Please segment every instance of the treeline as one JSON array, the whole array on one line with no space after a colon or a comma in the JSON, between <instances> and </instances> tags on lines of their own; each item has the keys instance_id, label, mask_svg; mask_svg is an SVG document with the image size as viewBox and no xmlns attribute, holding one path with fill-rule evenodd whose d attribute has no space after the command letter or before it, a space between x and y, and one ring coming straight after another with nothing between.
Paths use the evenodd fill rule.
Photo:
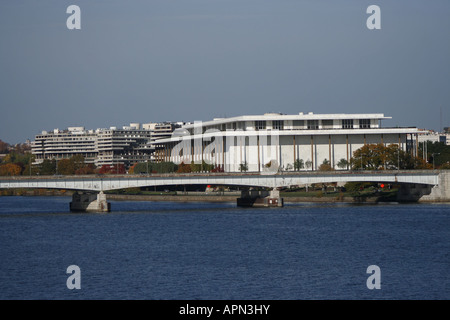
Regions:
<instances>
[{"instance_id":1,"label":"treeline","mask_svg":"<svg viewBox=\"0 0 450 320\"><path fill-rule=\"evenodd\" d=\"M172 162L167 162L155 163L151 162L143 163L138 163L132 166L129 170L129 174L140 174L163 173L180 173L203 172L224 172L223 167L211 164L207 164L204 160L201 164L197 164L193 162L186 164L183 162L178 165Z\"/></svg>"},{"instance_id":2,"label":"treeline","mask_svg":"<svg viewBox=\"0 0 450 320\"><path fill-rule=\"evenodd\" d=\"M45 159L41 164L33 165L35 158L31 153L26 153L22 154L14 152L11 152L5 156L0 163L0 176L7 176L54 175L78 175L101 174L123 174L127 173L123 164L118 164L113 166L107 165L97 168L93 163L85 163L84 157L80 155L76 155L68 159L54 160Z\"/></svg>"},{"instance_id":3,"label":"treeline","mask_svg":"<svg viewBox=\"0 0 450 320\"><path fill-rule=\"evenodd\" d=\"M423 157L424 153L424 149L426 152L425 157L428 163L432 165L434 164L435 168L442 169L450 169L450 145L446 145L445 143L441 142L432 142L428 141L426 144L425 148L424 148L424 144L419 144L419 157Z\"/></svg>"},{"instance_id":4,"label":"treeline","mask_svg":"<svg viewBox=\"0 0 450 320\"><path fill-rule=\"evenodd\" d=\"M368 144L354 151L352 156L348 162L346 159L341 159L335 164L339 169L358 170L408 170L433 169L433 167L437 169L450 169L450 147L442 143L437 143L428 142L428 150L427 154L423 155L423 147L419 148L419 156L415 157L410 153L400 149L397 144L386 145L382 144ZM311 162L306 160L305 164L300 158L292 165L287 164L287 170L299 170L305 168L307 169L311 168ZM318 168L319 171L330 171L334 169L326 158Z\"/></svg>"},{"instance_id":5,"label":"treeline","mask_svg":"<svg viewBox=\"0 0 450 320\"><path fill-rule=\"evenodd\" d=\"M0 140L0 150L7 151L0 163L0 176L39 175L78 175L101 174L123 174L127 173L134 174L169 173L212 172L223 172L223 166L218 166L204 162L200 164L192 163L188 164L182 163L178 165L172 162L153 163L153 162L135 164L127 170L123 164L107 165L97 168L94 164L86 163L82 155L76 155L68 159L54 160L44 160L40 165L33 165L35 158L24 144L12 147ZM380 144L368 144L354 151L351 160L340 159L336 165L339 169L362 170L393 170L400 169L404 170L419 169L450 169L450 147L441 142L428 142L425 149L427 151L424 155L423 143L419 148L419 157L414 157L409 153L402 150L395 144L388 145ZM309 160L305 162L300 158L294 163L278 169L289 171L293 170L312 169L312 164ZM330 171L334 169L326 158L316 170L323 171ZM248 171L247 163L242 163L239 171Z\"/></svg>"}]
</instances>

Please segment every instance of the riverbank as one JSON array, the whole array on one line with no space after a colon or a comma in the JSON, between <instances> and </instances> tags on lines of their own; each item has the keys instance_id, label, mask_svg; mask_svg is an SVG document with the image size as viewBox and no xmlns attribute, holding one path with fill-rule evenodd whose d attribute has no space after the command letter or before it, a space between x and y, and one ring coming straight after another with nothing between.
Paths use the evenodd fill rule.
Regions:
<instances>
[{"instance_id":1,"label":"riverbank","mask_svg":"<svg viewBox=\"0 0 450 320\"><path fill-rule=\"evenodd\" d=\"M115 194L108 194L107 196L108 200L123 201L165 201L172 202L170 201L183 202L236 202L236 199L240 196L232 195L137 195ZM389 202L395 201L395 198L383 196L344 196L340 195L328 196L287 196L280 194L284 201L284 203L317 202L324 203L347 202L354 203L366 203Z\"/></svg>"},{"instance_id":2,"label":"riverbank","mask_svg":"<svg viewBox=\"0 0 450 320\"><path fill-rule=\"evenodd\" d=\"M281 192L280 196L284 199L284 203L317 202L322 203L348 202L346 203L366 203L389 202L395 202L397 193L395 189L392 191L379 193L367 192L363 192L356 194L352 193L334 192L326 193L314 191L308 192ZM196 192L189 192L185 194L181 192L171 192L167 193L163 192L154 192L137 194L125 193L115 193L107 192L107 200L122 201L155 201L178 202L235 202L241 193L236 192L212 193ZM34 190L14 189L0 191L0 196L72 196L73 191L65 190L46 190L38 189Z\"/></svg>"}]
</instances>

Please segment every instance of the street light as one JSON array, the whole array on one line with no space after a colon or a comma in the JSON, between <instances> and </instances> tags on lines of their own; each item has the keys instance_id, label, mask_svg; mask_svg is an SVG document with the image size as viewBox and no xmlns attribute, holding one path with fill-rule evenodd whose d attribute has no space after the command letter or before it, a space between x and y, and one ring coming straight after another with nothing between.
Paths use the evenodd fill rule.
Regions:
<instances>
[{"instance_id":1,"label":"street light","mask_svg":"<svg viewBox=\"0 0 450 320\"><path fill-rule=\"evenodd\" d=\"M432 153L433 161L433 171L435 168L435 155L440 155L440 153Z\"/></svg>"}]
</instances>

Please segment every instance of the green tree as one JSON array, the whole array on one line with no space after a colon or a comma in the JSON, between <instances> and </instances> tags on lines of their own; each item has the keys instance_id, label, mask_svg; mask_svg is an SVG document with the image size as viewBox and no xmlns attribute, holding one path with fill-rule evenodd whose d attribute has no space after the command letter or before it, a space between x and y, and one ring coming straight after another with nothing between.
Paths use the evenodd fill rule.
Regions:
<instances>
[{"instance_id":1,"label":"green tree","mask_svg":"<svg viewBox=\"0 0 450 320\"><path fill-rule=\"evenodd\" d=\"M349 163L346 159L342 158L338 161L337 166L339 167L337 168L344 169L348 168L349 164Z\"/></svg>"},{"instance_id":2,"label":"green tree","mask_svg":"<svg viewBox=\"0 0 450 320\"><path fill-rule=\"evenodd\" d=\"M312 164L313 164L311 160L308 159L305 163L305 167L308 169L312 168Z\"/></svg>"},{"instance_id":3,"label":"green tree","mask_svg":"<svg viewBox=\"0 0 450 320\"><path fill-rule=\"evenodd\" d=\"M450 145L447 145L443 142L435 142L427 141L425 150L427 151L425 156L426 160L432 167L434 162L435 168L439 168L443 165L450 161ZM422 158L424 157L424 145L422 142L419 146L419 157Z\"/></svg>"},{"instance_id":4,"label":"green tree","mask_svg":"<svg viewBox=\"0 0 450 320\"><path fill-rule=\"evenodd\" d=\"M74 162L69 159L64 159L57 161L57 173L63 175L73 175L75 172Z\"/></svg>"},{"instance_id":5,"label":"green tree","mask_svg":"<svg viewBox=\"0 0 450 320\"><path fill-rule=\"evenodd\" d=\"M192 160L190 167L191 165L191 172L199 172L203 171L210 172L216 167L212 164L207 164L203 159L202 163L194 163Z\"/></svg>"},{"instance_id":6,"label":"green tree","mask_svg":"<svg viewBox=\"0 0 450 320\"><path fill-rule=\"evenodd\" d=\"M298 171L304 168L304 163L303 159L296 159L294 163L294 170Z\"/></svg>"},{"instance_id":7,"label":"green tree","mask_svg":"<svg viewBox=\"0 0 450 320\"><path fill-rule=\"evenodd\" d=\"M56 172L56 160L53 159L53 160L46 159L41 163L39 173L41 175L54 175Z\"/></svg>"},{"instance_id":8,"label":"green tree","mask_svg":"<svg viewBox=\"0 0 450 320\"><path fill-rule=\"evenodd\" d=\"M247 172L248 170L248 164L246 161L244 162L239 165L239 168L240 172Z\"/></svg>"}]
</instances>

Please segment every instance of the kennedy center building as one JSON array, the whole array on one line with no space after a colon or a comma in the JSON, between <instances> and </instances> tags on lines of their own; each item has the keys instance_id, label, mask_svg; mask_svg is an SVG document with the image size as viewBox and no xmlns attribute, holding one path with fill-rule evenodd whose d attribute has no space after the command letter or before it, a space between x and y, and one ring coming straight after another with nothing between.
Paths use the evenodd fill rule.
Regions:
<instances>
[{"instance_id":1,"label":"kennedy center building","mask_svg":"<svg viewBox=\"0 0 450 320\"><path fill-rule=\"evenodd\" d=\"M417 128L382 127L382 120L392 119L381 114L318 114L302 112L296 115L288 115L276 113L267 113L263 115L249 115L227 118L218 118L211 121L190 123L173 132L172 137L158 140L160 147L157 151L159 160L177 163L206 163L215 165L227 172L237 172L245 168L246 171L257 172L300 169L301 170L317 170L322 163L328 163L333 169L346 169L341 165L350 161L354 151L366 144L397 144L402 150L417 154Z\"/></svg>"}]
</instances>

